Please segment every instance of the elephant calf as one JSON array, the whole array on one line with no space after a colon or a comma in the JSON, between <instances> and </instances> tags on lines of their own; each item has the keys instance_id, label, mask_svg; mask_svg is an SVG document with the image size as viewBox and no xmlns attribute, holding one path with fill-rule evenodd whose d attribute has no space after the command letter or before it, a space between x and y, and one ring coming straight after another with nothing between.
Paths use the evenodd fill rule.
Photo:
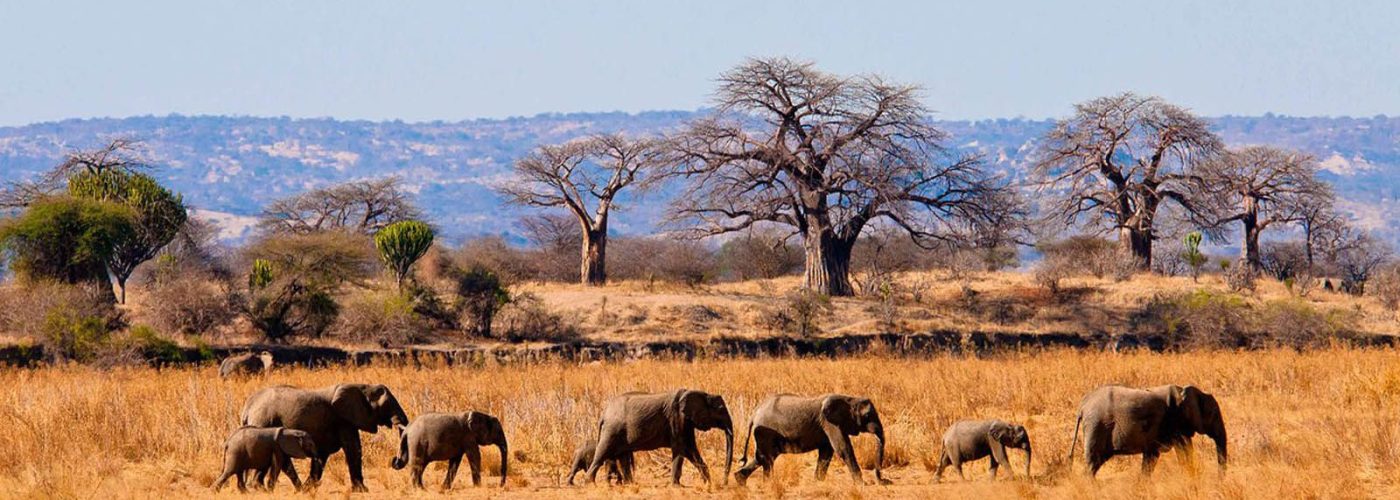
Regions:
<instances>
[{"instance_id":1,"label":"elephant calf","mask_svg":"<svg viewBox=\"0 0 1400 500\"><path fill-rule=\"evenodd\" d=\"M575 450L570 470L565 479L566 484L573 485L573 479L578 472L582 472L587 470L596 452L597 439L589 438ZM607 479L611 482L615 482L619 484L629 483L633 481L632 473L634 464L632 454L628 453L618 460L606 460L607 472Z\"/></svg>"},{"instance_id":2,"label":"elephant calf","mask_svg":"<svg viewBox=\"0 0 1400 500\"><path fill-rule=\"evenodd\" d=\"M1012 424L999 420L983 420L979 421L958 421L948 428L942 438L942 450L936 474L936 481L941 481L945 467L953 466L960 476L965 479L961 464L991 456L990 467L990 478L995 479L999 466L1011 467L1006 451L1007 447L1026 451L1026 476L1030 478L1031 446L1026 429L1020 425Z\"/></svg>"},{"instance_id":3,"label":"elephant calf","mask_svg":"<svg viewBox=\"0 0 1400 500\"><path fill-rule=\"evenodd\" d=\"M877 440L877 447L874 473L878 483L887 484L881 473L885 447L885 434L877 410L869 399L833 394L814 397L802 397L789 394L782 394L771 397L759 404L751 420L740 462L743 466L734 474L741 486L753 472L762 467L766 476L770 475L776 456L786 453L818 452L816 479L823 479L833 455L841 456L856 483L862 482L861 473L849 436L870 432ZM754 462L747 462L748 440L754 441Z\"/></svg>"},{"instance_id":4,"label":"elephant calf","mask_svg":"<svg viewBox=\"0 0 1400 500\"><path fill-rule=\"evenodd\" d=\"M391 465L396 471L410 465L413 485L418 488L423 488L422 475L427 464L434 461L448 461L448 467L443 485L444 490L450 489L463 456L467 456L474 486L479 486L481 477L481 458L479 447L491 445L498 447L501 456L500 485L505 486L508 469L508 447L501 423L498 419L490 415L473 411L460 414L431 413L420 416L401 432L399 455L392 460Z\"/></svg>"},{"instance_id":5,"label":"elephant calf","mask_svg":"<svg viewBox=\"0 0 1400 500\"><path fill-rule=\"evenodd\" d=\"M262 351L256 355L252 353L245 353L228 357L220 363L220 378L226 378L269 372L273 364L273 355L267 351Z\"/></svg>"},{"instance_id":6,"label":"elephant calf","mask_svg":"<svg viewBox=\"0 0 1400 500\"><path fill-rule=\"evenodd\" d=\"M228 437L224 449L225 458L222 473L213 486L214 491L221 489L230 477L236 477L239 491L246 492L245 472L257 472L259 478L267 477L265 486L270 490L274 489L281 470L289 467L291 458L313 458L317 456L315 442L309 434L298 430L279 427L267 428L245 426L237 429ZM302 488L301 482L294 473L288 475L296 489Z\"/></svg>"}]
</instances>

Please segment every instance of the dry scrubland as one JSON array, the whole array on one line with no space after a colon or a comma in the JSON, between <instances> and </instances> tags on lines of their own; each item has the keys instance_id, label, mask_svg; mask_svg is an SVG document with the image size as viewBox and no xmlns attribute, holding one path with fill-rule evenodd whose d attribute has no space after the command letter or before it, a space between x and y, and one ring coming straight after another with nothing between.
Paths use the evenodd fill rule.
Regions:
<instances>
[{"instance_id":1,"label":"dry scrubland","mask_svg":"<svg viewBox=\"0 0 1400 500\"><path fill-rule=\"evenodd\" d=\"M1277 280L1260 277L1255 291L1233 294L1219 274L1207 274L1198 279L1141 273L1123 281L1085 276L1064 279L1057 295L1037 283L1033 273L1017 271L974 273L959 277L944 271L899 272L891 280L894 289L890 309L883 310L880 298L865 296L830 299L831 309L816 318L817 335L864 334L881 331L914 332L937 330L1027 333L1113 334L1130 331L1130 318L1156 296L1172 296L1197 290L1228 297L1239 297L1243 303L1257 306L1267 302L1300 303L1322 313L1333 311L1349 313L1358 332L1391 335L1400 327L1395 314L1373 298L1315 289L1302 298ZM773 329L770 318L785 307L784 294L801 287L801 277L793 276L691 287L678 284L624 281L601 287L554 283L521 285L519 289L535 294L553 311L576 324L584 336L598 340L629 341L703 339L718 336L761 337L784 333ZM964 287L976 293L969 302ZM881 324L888 317L893 325Z\"/></svg>"},{"instance_id":2,"label":"dry scrubland","mask_svg":"<svg viewBox=\"0 0 1400 500\"><path fill-rule=\"evenodd\" d=\"M350 380L388 383L412 416L429 411L483 410L502 417L512 444L513 471L508 490L469 487L469 478L459 476L455 494L499 497L675 497L695 495L722 497L873 497L1054 498L1331 498L1396 496L1400 468L1400 369L1390 351L1332 349L1303 352L1284 350L1166 354L1057 351L972 358L894 359L872 355L843 360L649 361L621 364L504 366L476 369L382 367L278 370L263 379L224 382L211 367L157 371L143 368L100 371L76 366L0 372L0 412L10 424L0 434L0 492L7 497L205 497L219 469L222 439L233 428L246 395L275 382L317 387ZM561 488L556 481L573 446L595 424L599 403L610 395L634 389L663 390L683 386L723 393L742 428L759 399L776 392L816 393L832 391L871 395L883 414L890 440L886 471L894 486L854 486L837 467L824 483L811 480L814 454L779 459L772 482L756 477L747 488L703 486L688 467L682 488L667 488L662 454L639 457L639 486ZM1166 455L1151 482L1137 479L1137 457L1113 459L1095 483L1064 469L1076 401L1090 388L1110 381L1138 386L1190 382L1218 395L1229 427L1232 463L1223 479L1215 474L1212 448L1200 437L1193 467ZM1026 423L1036 449L1033 480L985 481L985 461L968 467L969 480L931 484L937 437L952 420L967 417L999 417ZM410 492L408 474L388 467L397 443L393 431L365 436L367 483L374 497L435 496ZM348 482L342 455L334 457L316 497L344 497ZM703 435L702 449L713 469L723 468L723 437L714 431ZM873 455L871 438L860 437L857 454L865 461ZM440 483L442 466L434 465L425 480ZM486 448L487 472L495 468L495 449ZM1017 470L1025 455L1011 452Z\"/></svg>"}]
</instances>

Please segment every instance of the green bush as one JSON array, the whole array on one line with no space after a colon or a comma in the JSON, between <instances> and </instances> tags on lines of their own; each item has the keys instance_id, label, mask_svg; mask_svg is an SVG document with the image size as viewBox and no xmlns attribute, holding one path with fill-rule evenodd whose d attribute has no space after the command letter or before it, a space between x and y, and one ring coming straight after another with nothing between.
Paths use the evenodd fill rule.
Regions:
<instances>
[{"instance_id":1,"label":"green bush","mask_svg":"<svg viewBox=\"0 0 1400 500\"><path fill-rule=\"evenodd\" d=\"M135 325L128 332L128 343L131 348L141 353L142 357L149 361L157 361L166 363L180 361L182 357L181 349L177 343L161 335L152 327L145 325Z\"/></svg>"},{"instance_id":2,"label":"green bush","mask_svg":"<svg viewBox=\"0 0 1400 500\"><path fill-rule=\"evenodd\" d=\"M42 327L45 345L51 357L58 361L71 360L81 362L91 362L110 347L111 325L101 316L86 314L69 307L60 307L48 312Z\"/></svg>"},{"instance_id":3,"label":"green bush","mask_svg":"<svg viewBox=\"0 0 1400 500\"><path fill-rule=\"evenodd\" d=\"M1205 290L1197 290L1193 292L1155 296L1131 317L1131 329L1140 335L1163 335L1169 347L1176 349L1203 348L1234 348L1284 346L1301 348L1323 345L1337 339L1346 339L1356 335L1358 318L1355 313L1339 309L1320 311L1308 302L1298 299L1272 300L1253 305L1243 297L1232 293L1216 293Z\"/></svg>"}]
</instances>

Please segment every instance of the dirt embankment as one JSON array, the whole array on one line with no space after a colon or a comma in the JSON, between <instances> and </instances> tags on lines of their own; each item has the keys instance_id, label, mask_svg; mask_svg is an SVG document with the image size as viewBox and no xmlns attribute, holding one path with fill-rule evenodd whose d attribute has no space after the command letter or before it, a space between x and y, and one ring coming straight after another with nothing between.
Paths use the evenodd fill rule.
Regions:
<instances>
[{"instance_id":1,"label":"dirt embankment","mask_svg":"<svg viewBox=\"0 0 1400 500\"><path fill-rule=\"evenodd\" d=\"M1142 349L1159 352L1165 348L1165 339L1159 336L1119 335L1025 334L944 331L912 334L872 334L814 338L775 337L763 339L727 338L700 341L624 342L580 341L554 344L475 346L457 348L415 347L396 349L349 350L331 347L275 345L259 345L181 348L176 355L150 361L153 365L164 366L211 363L235 353L266 350L272 353L277 364L306 366L391 364L396 365L472 365L563 360L575 362L618 361L653 358L658 359L806 357L833 358L871 353L899 356L920 356L953 353L981 355L1009 351L1061 348L1111 351ZM41 364L46 357L42 346L0 346L0 365L28 367ZM1356 345L1393 347L1400 343L1394 336L1369 336L1351 341Z\"/></svg>"}]
</instances>

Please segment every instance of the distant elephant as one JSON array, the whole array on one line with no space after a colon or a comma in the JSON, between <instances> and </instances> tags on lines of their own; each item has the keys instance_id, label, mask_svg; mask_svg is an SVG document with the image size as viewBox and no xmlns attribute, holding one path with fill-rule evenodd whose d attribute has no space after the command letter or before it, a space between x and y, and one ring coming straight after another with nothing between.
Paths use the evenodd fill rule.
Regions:
<instances>
[{"instance_id":1,"label":"distant elephant","mask_svg":"<svg viewBox=\"0 0 1400 500\"><path fill-rule=\"evenodd\" d=\"M245 403L241 415L241 424L263 427L279 426L306 431L316 443L320 460L312 461L308 482L313 485L320 482L326 459L343 448L353 491L367 491L363 481L361 440L359 432L376 433L378 427L400 427L408 424L408 418L397 400L387 387L380 385L358 384L342 384L335 386L311 390L285 386L274 386L257 391ZM295 469L289 464L286 471L290 477L297 478Z\"/></svg>"},{"instance_id":2,"label":"distant elephant","mask_svg":"<svg viewBox=\"0 0 1400 500\"><path fill-rule=\"evenodd\" d=\"M990 478L995 479L998 467L1005 466L1010 470L1011 465L1006 452L1007 448L1020 449L1026 451L1026 478L1030 477L1030 471L1032 451L1027 431L1023 426L1009 423L999 420L958 421L947 429L942 438L942 449L936 474L936 480L941 481L945 468L951 464L964 480L962 464L991 456L990 467Z\"/></svg>"},{"instance_id":3,"label":"distant elephant","mask_svg":"<svg viewBox=\"0 0 1400 500\"><path fill-rule=\"evenodd\" d=\"M508 469L508 446L501 422L493 416L473 411L460 414L446 414L436 413L421 415L401 432L399 454L390 464L396 471L410 465L413 485L423 489L422 476L428 463L435 461L448 461L448 466L443 485L443 490L450 490L464 454L468 460L474 486L480 486L481 470L481 458L479 447L492 445L497 447L501 456L500 485L505 487Z\"/></svg>"},{"instance_id":4,"label":"distant elephant","mask_svg":"<svg viewBox=\"0 0 1400 500\"><path fill-rule=\"evenodd\" d=\"M1227 434L1221 411L1216 398L1192 386L1167 385L1144 389L1110 386L1100 387L1087 394L1081 402L1072 439L1069 458L1072 463L1075 442L1082 424L1084 436L1084 451L1089 464L1089 475L1094 476L1103 464L1113 456L1139 454L1143 455L1141 469L1143 475L1150 474L1160 453L1165 449L1181 448L1183 461L1192 455L1191 438L1196 434L1203 434L1215 441L1218 466L1223 473L1227 462Z\"/></svg>"},{"instance_id":5,"label":"distant elephant","mask_svg":"<svg viewBox=\"0 0 1400 500\"><path fill-rule=\"evenodd\" d=\"M741 452L741 468L734 474L741 486L755 470L762 466L766 478L770 475L776 456L785 453L806 453L814 450L819 452L815 478L823 480L833 455L840 455L857 484L861 481L861 472L850 441L850 436L871 432L877 439L877 453L874 472L878 483L888 484L881 472L885 449L885 434L876 408L869 399L833 394L814 397L803 397L790 394L781 394L772 397L759 404L751 420L745 444ZM754 441L754 462L747 462L747 454L750 440Z\"/></svg>"},{"instance_id":6,"label":"distant elephant","mask_svg":"<svg viewBox=\"0 0 1400 500\"><path fill-rule=\"evenodd\" d=\"M265 486L270 490L274 490L280 470L291 467L291 458L310 458L316 461L317 449L314 441L307 432L280 427L268 428L245 426L232 432L224 446L224 466L220 476L212 486L215 491L221 489L230 477L236 477L239 491L246 492L245 472L257 472L260 480L267 473ZM301 482L294 474L288 473L295 488L301 489Z\"/></svg>"},{"instance_id":7,"label":"distant elephant","mask_svg":"<svg viewBox=\"0 0 1400 500\"><path fill-rule=\"evenodd\" d=\"M270 371L273 365L273 355L267 351L262 351L256 355L250 352L231 356L223 360L220 365L220 378L228 378L243 375L254 375Z\"/></svg>"},{"instance_id":8,"label":"distant elephant","mask_svg":"<svg viewBox=\"0 0 1400 500\"><path fill-rule=\"evenodd\" d=\"M576 474L587 470L596 451L597 438L589 438L575 450L570 470L565 479L566 484L573 485L573 479ZM610 460L606 462L608 481L620 484L631 483L633 479L634 456L630 453L618 460Z\"/></svg>"},{"instance_id":9,"label":"distant elephant","mask_svg":"<svg viewBox=\"0 0 1400 500\"><path fill-rule=\"evenodd\" d=\"M722 396L682 389L665 393L628 393L609 399L604 405L599 424L598 445L587 472L588 482L593 483L600 468L609 460L630 460L632 453L667 448L672 451L672 484L679 486L683 461L688 460L696 467L705 482L710 482L710 474L696 443L695 431L717 429L724 432L726 439L726 463L724 477L729 474L732 464L733 429L731 417Z\"/></svg>"}]
</instances>

